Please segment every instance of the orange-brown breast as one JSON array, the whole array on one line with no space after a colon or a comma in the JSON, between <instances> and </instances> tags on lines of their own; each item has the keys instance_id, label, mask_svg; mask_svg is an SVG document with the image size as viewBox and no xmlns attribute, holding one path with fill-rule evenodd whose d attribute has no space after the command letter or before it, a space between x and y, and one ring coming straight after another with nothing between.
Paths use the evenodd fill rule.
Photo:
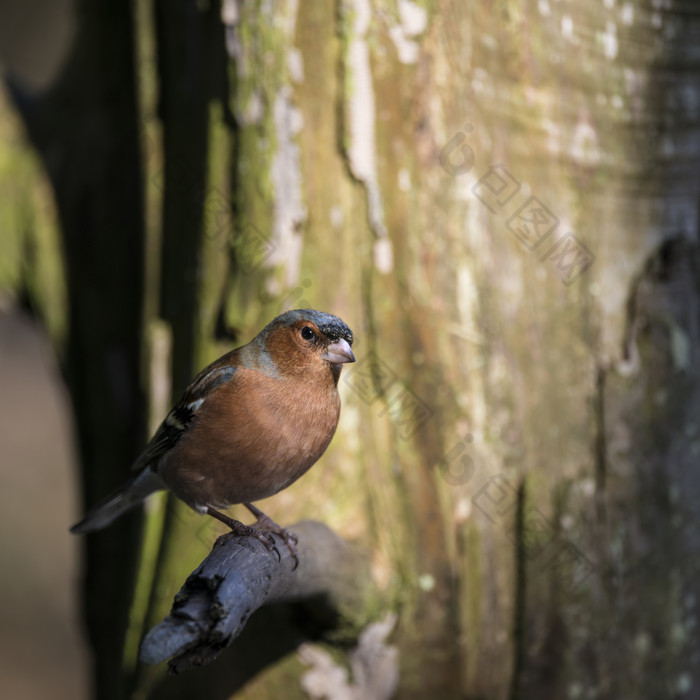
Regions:
<instances>
[{"instance_id":1,"label":"orange-brown breast","mask_svg":"<svg viewBox=\"0 0 700 700\"><path fill-rule=\"evenodd\" d=\"M331 377L313 375L306 381L270 377L256 370L240 368L232 381L213 391L199 409L191 427L160 464L158 471L169 488L180 498L199 511L206 506L223 507L238 503L251 502L273 495L303 475L321 456L330 442L337 427L340 408L339 396Z\"/></svg>"}]
</instances>

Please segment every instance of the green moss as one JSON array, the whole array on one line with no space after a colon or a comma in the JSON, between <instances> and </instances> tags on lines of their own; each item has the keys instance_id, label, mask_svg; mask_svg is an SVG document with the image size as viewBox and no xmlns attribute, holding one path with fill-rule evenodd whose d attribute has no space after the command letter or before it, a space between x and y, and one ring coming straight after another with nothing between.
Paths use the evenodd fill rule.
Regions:
<instances>
[{"instance_id":1,"label":"green moss","mask_svg":"<svg viewBox=\"0 0 700 700\"><path fill-rule=\"evenodd\" d=\"M24 294L45 324L56 348L60 348L65 334L66 320L66 295L63 258L60 243L58 224L50 185L35 154L23 135L19 121L4 93L0 93L0 292L14 296Z\"/></svg>"},{"instance_id":2,"label":"green moss","mask_svg":"<svg viewBox=\"0 0 700 700\"><path fill-rule=\"evenodd\" d=\"M4 92L0 92L0 249L0 292L16 292L21 276L21 263L23 256L22 248L26 226L20 207L23 200L27 195L25 188L29 164L28 153L21 140L18 120L12 109Z\"/></svg>"},{"instance_id":3,"label":"green moss","mask_svg":"<svg viewBox=\"0 0 700 700\"><path fill-rule=\"evenodd\" d=\"M477 666L479 662L480 634L483 628L484 606L484 580L482 539L478 529L473 523L468 522L463 529L465 556L464 560L456 562L460 572L461 589L459 599L462 603L460 613L462 623L461 628L466 636L464 656L467 664L466 674L467 680L473 682L477 676Z\"/></svg>"},{"instance_id":4,"label":"green moss","mask_svg":"<svg viewBox=\"0 0 700 700\"><path fill-rule=\"evenodd\" d=\"M238 329L257 328L261 320L274 314L274 302L269 290L281 283L282 267L271 266L270 261L274 254L273 228L275 205L275 195L270 174L272 163L278 146L274 120L274 105L281 88L289 84L287 56L293 37L287 36L282 15L279 22L271 23L253 6L242 7L240 20L237 26L241 55L240 64L230 80L231 96L230 108L240 121L232 140L231 189L233 216L230 243L236 264L227 290L225 314L227 324ZM253 119L250 107L253 102L260 108Z\"/></svg>"},{"instance_id":5,"label":"green moss","mask_svg":"<svg viewBox=\"0 0 700 700\"><path fill-rule=\"evenodd\" d=\"M301 675L309 668L299 661L298 654L290 654L275 664L267 668L264 674L260 674L249 683L236 696L237 700L276 700L283 698L290 700L308 700L308 695L301 689L300 680Z\"/></svg>"},{"instance_id":6,"label":"green moss","mask_svg":"<svg viewBox=\"0 0 700 700\"><path fill-rule=\"evenodd\" d=\"M143 636L148 630L144 627L149 605L165 518L165 497L163 493L150 498L142 536L140 558L137 571L137 578L134 588L134 596L129 617L129 623L124 643L123 662L125 670L129 673L133 673L137 666L139 645Z\"/></svg>"}]
</instances>

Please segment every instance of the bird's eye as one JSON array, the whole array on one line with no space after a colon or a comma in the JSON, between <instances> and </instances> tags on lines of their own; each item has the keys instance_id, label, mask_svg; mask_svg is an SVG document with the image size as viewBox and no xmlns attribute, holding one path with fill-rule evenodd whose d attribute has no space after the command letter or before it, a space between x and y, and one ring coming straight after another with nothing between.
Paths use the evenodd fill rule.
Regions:
<instances>
[{"instance_id":1,"label":"bird's eye","mask_svg":"<svg viewBox=\"0 0 700 700\"><path fill-rule=\"evenodd\" d=\"M313 339L315 335L313 331L310 327L307 326L302 328L301 333L301 337L305 340L309 341Z\"/></svg>"}]
</instances>

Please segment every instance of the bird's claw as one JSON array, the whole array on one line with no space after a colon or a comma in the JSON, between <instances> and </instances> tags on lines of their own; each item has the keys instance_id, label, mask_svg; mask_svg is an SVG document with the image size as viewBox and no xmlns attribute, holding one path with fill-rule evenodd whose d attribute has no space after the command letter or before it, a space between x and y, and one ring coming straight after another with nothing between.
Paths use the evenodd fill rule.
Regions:
<instances>
[{"instance_id":1,"label":"bird's claw","mask_svg":"<svg viewBox=\"0 0 700 700\"><path fill-rule=\"evenodd\" d=\"M288 548L294 560L293 570L296 570L299 564L298 550L296 546L298 542L298 537L292 532L282 528L278 534L281 536Z\"/></svg>"},{"instance_id":2,"label":"bird's claw","mask_svg":"<svg viewBox=\"0 0 700 700\"><path fill-rule=\"evenodd\" d=\"M242 536L253 537L262 543L267 551L276 553L280 562L281 556L273 536L269 532L246 525L219 512L210 507L208 513L227 525L231 531L222 536L217 539L217 545L222 544L227 539L231 537Z\"/></svg>"},{"instance_id":3,"label":"bird's claw","mask_svg":"<svg viewBox=\"0 0 700 700\"><path fill-rule=\"evenodd\" d=\"M275 525L274 529L266 523L257 523L265 525L265 530L253 528L259 534L255 536L262 542L264 537L273 543L272 548L278 555L279 562L281 560L281 556L275 545L275 541L271 533L279 535L289 550L294 560L294 565L293 570L297 569L299 562L298 551L296 545L298 542L298 537L293 533L285 529ZM270 551L269 546L267 551Z\"/></svg>"},{"instance_id":4,"label":"bird's claw","mask_svg":"<svg viewBox=\"0 0 700 700\"><path fill-rule=\"evenodd\" d=\"M278 555L278 560L281 561L281 556L276 544L274 537L270 533L248 526L243 525L243 527L234 529L220 536L217 540L215 546L221 546L228 540L233 537L252 537L259 541L265 548L267 552L273 552Z\"/></svg>"},{"instance_id":5,"label":"bird's claw","mask_svg":"<svg viewBox=\"0 0 700 700\"><path fill-rule=\"evenodd\" d=\"M274 533L280 536L289 550L294 560L294 565L293 570L297 569L299 562L298 551L296 546L298 542L298 538L294 533L287 530L279 525L255 506L249 503L243 504L255 515L256 519L255 525L262 530Z\"/></svg>"},{"instance_id":6,"label":"bird's claw","mask_svg":"<svg viewBox=\"0 0 700 700\"><path fill-rule=\"evenodd\" d=\"M268 552L274 552L278 557L278 561L281 561L281 556L273 536L271 534L252 528L253 532L251 534L263 544Z\"/></svg>"}]
</instances>

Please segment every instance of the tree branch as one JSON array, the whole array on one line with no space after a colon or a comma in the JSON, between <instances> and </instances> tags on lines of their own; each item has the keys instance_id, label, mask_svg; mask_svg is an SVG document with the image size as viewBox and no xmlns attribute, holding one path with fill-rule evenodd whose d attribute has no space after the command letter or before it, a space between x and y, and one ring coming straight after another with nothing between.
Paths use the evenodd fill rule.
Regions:
<instances>
[{"instance_id":1,"label":"tree branch","mask_svg":"<svg viewBox=\"0 0 700 700\"><path fill-rule=\"evenodd\" d=\"M345 624L364 620L370 580L367 562L358 551L336 535L321 522L303 521L289 528L298 536L299 566L294 571L294 559L281 537L274 535L280 555L267 551L262 543L253 538L224 535L217 540L211 553L189 577L175 598L170 614L144 637L140 650L140 660L153 665L171 657L168 670L175 673L212 662L242 632L248 619L257 609L266 604L299 601L319 596L330 606L336 626L340 620Z\"/></svg>"}]
</instances>

